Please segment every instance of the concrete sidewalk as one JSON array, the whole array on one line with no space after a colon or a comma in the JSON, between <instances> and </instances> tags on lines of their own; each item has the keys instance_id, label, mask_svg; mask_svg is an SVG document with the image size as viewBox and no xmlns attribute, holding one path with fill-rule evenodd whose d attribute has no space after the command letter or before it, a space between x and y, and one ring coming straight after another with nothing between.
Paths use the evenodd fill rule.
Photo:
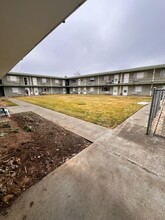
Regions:
<instances>
[{"instance_id":1,"label":"concrete sidewalk","mask_svg":"<svg viewBox=\"0 0 165 220\"><path fill-rule=\"evenodd\" d=\"M15 113L31 111L65 128L70 131L74 132L74 133L83 137L86 139L90 140L92 142L96 141L99 138L106 133L110 131L110 129L97 125L96 125L92 123L86 122L82 120L60 113L41 107L15 99L11 98L13 99L8 99L10 100L18 105L18 106L9 108L11 112L11 113Z\"/></svg>"},{"instance_id":2,"label":"concrete sidewalk","mask_svg":"<svg viewBox=\"0 0 165 220\"><path fill-rule=\"evenodd\" d=\"M24 219L29 220L118 220L153 220L157 219L161 220L165 220L165 143L164 139L145 135L149 109L150 107L146 106L127 120L121 125L112 131L105 130L104 135L98 135L93 144L57 169L31 188L21 195L11 208L8 215L4 217L0 216L2 220L20 220Z\"/></svg>"}]
</instances>

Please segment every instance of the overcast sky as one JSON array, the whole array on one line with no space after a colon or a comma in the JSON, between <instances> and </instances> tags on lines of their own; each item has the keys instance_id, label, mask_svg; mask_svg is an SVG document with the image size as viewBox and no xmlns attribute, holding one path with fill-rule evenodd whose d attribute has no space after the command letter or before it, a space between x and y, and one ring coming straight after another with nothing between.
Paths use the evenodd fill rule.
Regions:
<instances>
[{"instance_id":1,"label":"overcast sky","mask_svg":"<svg viewBox=\"0 0 165 220\"><path fill-rule=\"evenodd\" d=\"M85 4L67 19L65 24L62 24L56 29L34 49L13 69L14 71L34 73L61 76L69 76L73 75L77 72L84 74L113 70L150 65L161 64L165 63L165 0L88 0Z\"/></svg>"}]
</instances>

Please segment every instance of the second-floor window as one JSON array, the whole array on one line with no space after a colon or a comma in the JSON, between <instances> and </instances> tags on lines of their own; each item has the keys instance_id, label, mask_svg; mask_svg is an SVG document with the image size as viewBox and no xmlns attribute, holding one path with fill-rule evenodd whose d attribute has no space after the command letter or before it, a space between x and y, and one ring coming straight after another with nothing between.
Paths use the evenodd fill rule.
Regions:
<instances>
[{"instance_id":1,"label":"second-floor window","mask_svg":"<svg viewBox=\"0 0 165 220\"><path fill-rule=\"evenodd\" d=\"M42 78L42 83L47 83L47 79L46 78Z\"/></svg>"},{"instance_id":2,"label":"second-floor window","mask_svg":"<svg viewBox=\"0 0 165 220\"><path fill-rule=\"evenodd\" d=\"M160 72L160 77L165 77L165 69L162 69Z\"/></svg>"},{"instance_id":3,"label":"second-floor window","mask_svg":"<svg viewBox=\"0 0 165 220\"><path fill-rule=\"evenodd\" d=\"M110 76L104 76L104 81L106 82L110 82Z\"/></svg>"},{"instance_id":4,"label":"second-floor window","mask_svg":"<svg viewBox=\"0 0 165 220\"><path fill-rule=\"evenodd\" d=\"M24 84L27 85L28 85L28 81L27 77L24 77Z\"/></svg>"},{"instance_id":5,"label":"second-floor window","mask_svg":"<svg viewBox=\"0 0 165 220\"><path fill-rule=\"evenodd\" d=\"M8 81L17 82L19 81L19 78L16 76L9 76L7 77Z\"/></svg>"},{"instance_id":6,"label":"second-floor window","mask_svg":"<svg viewBox=\"0 0 165 220\"><path fill-rule=\"evenodd\" d=\"M91 78L90 77L88 81L91 82L95 81L95 79L96 78L92 77Z\"/></svg>"},{"instance_id":7,"label":"second-floor window","mask_svg":"<svg viewBox=\"0 0 165 220\"><path fill-rule=\"evenodd\" d=\"M144 72L138 72L136 75L137 79L140 79L144 78Z\"/></svg>"},{"instance_id":8,"label":"second-floor window","mask_svg":"<svg viewBox=\"0 0 165 220\"><path fill-rule=\"evenodd\" d=\"M55 81L55 84L59 84L59 80L57 78Z\"/></svg>"},{"instance_id":9,"label":"second-floor window","mask_svg":"<svg viewBox=\"0 0 165 220\"><path fill-rule=\"evenodd\" d=\"M78 82L77 81L76 79L72 79L71 82L72 83L74 84Z\"/></svg>"}]
</instances>

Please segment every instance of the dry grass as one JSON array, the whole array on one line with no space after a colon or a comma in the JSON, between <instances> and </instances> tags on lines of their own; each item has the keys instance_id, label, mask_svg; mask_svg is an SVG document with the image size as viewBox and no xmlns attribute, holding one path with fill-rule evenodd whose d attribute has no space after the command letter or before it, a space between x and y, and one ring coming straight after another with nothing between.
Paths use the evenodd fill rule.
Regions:
<instances>
[{"instance_id":1,"label":"dry grass","mask_svg":"<svg viewBox=\"0 0 165 220\"><path fill-rule=\"evenodd\" d=\"M40 96L20 97L19 99L41 106L49 109L69 115L90 122L106 127L113 128L117 126L141 108L143 106L136 104L139 102L144 101L148 101L152 100L148 97L132 97L134 96L129 97L117 96L118 97L113 96L103 95L49 95L45 96Z\"/></svg>"},{"instance_id":2,"label":"dry grass","mask_svg":"<svg viewBox=\"0 0 165 220\"><path fill-rule=\"evenodd\" d=\"M16 104L12 102L5 98L0 98L0 106L4 107L11 106L16 106Z\"/></svg>"}]
</instances>

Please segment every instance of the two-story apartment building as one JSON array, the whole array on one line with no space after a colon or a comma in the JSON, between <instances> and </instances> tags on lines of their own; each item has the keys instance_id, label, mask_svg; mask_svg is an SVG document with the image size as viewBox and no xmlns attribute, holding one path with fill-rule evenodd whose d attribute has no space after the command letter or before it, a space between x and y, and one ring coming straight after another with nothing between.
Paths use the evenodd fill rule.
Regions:
<instances>
[{"instance_id":1,"label":"two-story apartment building","mask_svg":"<svg viewBox=\"0 0 165 220\"><path fill-rule=\"evenodd\" d=\"M66 89L65 80L64 78L45 76L46 75L34 75L23 73L8 73L7 75L2 78L0 86L1 88L1 92L0 94L7 96L18 96L31 95L50 94L64 94L66 93Z\"/></svg>"},{"instance_id":2,"label":"two-story apartment building","mask_svg":"<svg viewBox=\"0 0 165 220\"><path fill-rule=\"evenodd\" d=\"M29 95L50 94L98 94L121 95L125 96L130 95L136 95L151 96L154 87L161 88L165 88L165 65L156 65L154 66L143 67L123 70L91 74L72 77L66 77L64 78L60 77L56 77L41 75L35 75L23 73L9 73L4 77L2 79L0 83L0 95L11 96Z\"/></svg>"},{"instance_id":3,"label":"two-story apartment building","mask_svg":"<svg viewBox=\"0 0 165 220\"><path fill-rule=\"evenodd\" d=\"M100 94L123 95L137 95L150 96L154 87L161 88L165 88L165 65L156 65L152 66L136 68L123 70L106 72L86 75L84 75L77 77L69 77L69 87L70 93L83 94Z\"/></svg>"}]
</instances>

